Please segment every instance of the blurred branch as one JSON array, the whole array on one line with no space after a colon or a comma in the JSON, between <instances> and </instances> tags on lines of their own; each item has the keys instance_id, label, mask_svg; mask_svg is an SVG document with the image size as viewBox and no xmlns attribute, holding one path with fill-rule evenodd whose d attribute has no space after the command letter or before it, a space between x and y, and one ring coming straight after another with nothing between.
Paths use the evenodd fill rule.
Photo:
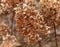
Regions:
<instances>
[{"instance_id":1,"label":"blurred branch","mask_svg":"<svg viewBox=\"0 0 60 47\"><path fill-rule=\"evenodd\" d=\"M42 41L38 41L39 45L38 47L42 47L41 42Z\"/></svg>"},{"instance_id":2,"label":"blurred branch","mask_svg":"<svg viewBox=\"0 0 60 47\"><path fill-rule=\"evenodd\" d=\"M57 47L58 47L57 40L56 35L57 37L56 32L56 28L55 23L53 23L54 27L55 38L56 46Z\"/></svg>"}]
</instances>

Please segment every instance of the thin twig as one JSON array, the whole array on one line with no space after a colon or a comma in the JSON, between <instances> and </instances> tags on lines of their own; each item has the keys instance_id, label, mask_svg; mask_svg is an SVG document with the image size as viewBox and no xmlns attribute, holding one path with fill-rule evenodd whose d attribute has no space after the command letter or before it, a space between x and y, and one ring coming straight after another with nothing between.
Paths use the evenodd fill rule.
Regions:
<instances>
[{"instance_id":1,"label":"thin twig","mask_svg":"<svg viewBox=\"0 0 60 47\"><path fill-rule=\"evenodd\" d=\"M42 47L41 42L42 41L38 41L39 45L39 47Z\"/></svg>"},{"instance_id":2,"label":"thin twig","mask_svg":"<svg viewBox=\"0 0 60 47\"><path fill-rule=\"evenodd\" d=\"M56 31L56 27L54 22L53 25L54 23L54 27L55 39L56 47L58 47L57 38Z\"/></svg>"}]
</instances>

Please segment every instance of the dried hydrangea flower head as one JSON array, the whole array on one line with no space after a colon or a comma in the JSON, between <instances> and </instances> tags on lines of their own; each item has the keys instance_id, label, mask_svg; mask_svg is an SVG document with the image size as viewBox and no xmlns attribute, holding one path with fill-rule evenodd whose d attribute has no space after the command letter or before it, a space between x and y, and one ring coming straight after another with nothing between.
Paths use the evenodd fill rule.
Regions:
<instances>
[{"instance_id":1,"label":"dried hydrangea flower head","mask_svg":"<svg viewBox=\"0 0 60 47\"><path fill-rule=\"evenodd\" d=\"M30 3L29 4L23 3L22 4L20 3L16 5L18 6L14 8L15 12L15 16L16 24L16 30L20 32L20 33L24 35L24 40L29 43L33 43L36 42L41 38L39 32L41 32L41 33L46 35L46 34L50 33L50 29L53 30L51 28L47 28L47 27L44 22L43 16L39 14L39 9L36 9L36 5L34 3L34 5ZM32 5L29 5L30 4Z\"/></svg>"},{"instance_id":2,"label":"dried hydrangea flower head","mask_svg":"<svg viewBox=\"0 0 60 47\"><path fill-rule=\"evenodd\" d=\"M0 15L6 15L12 11L13 5L13 1L11 2L10 0L6 1L8 0L1 0L0 6L1 10L0 8L1 12L0 10L1 14Z\"/></svg>"},{"instance_id":3,"label":"dried hydrangea flower head","mask_svg":"<svg viewBox=\"0 0 60 47\"><path fill-rule=\"evenodd\" d=\"M13 36L8 36L2 43L0 46L3 47L15 47L19 45L19 43L18 43L16 38L14 37L16 36L11 35Z\"/></svg>"},{"instance_id":4,"label":"dried hydrangea flower head","mask_svg":"<svg viewBox=\"0 0 60 47\"><path fill-rule=\"evenodd\" d=\"M56 20L59 18L56 17L59 17L60 11L59 13L60 7L59 3L60 4L58 1L54 2L56 1L51 2L53 1L48 1L44 3L42 2L41 1L40 7L40 11L41 13L44 17L45 22L49 24L50 22L50 26L52 22L52 25L54 21L56 24L57 26L58 24L58 22L56 22L60 20ZM48 19L48 20L47 21L47 19Z\"/></svg>"},{"instance_id":5,"label":"dried hydrangea flower head","mask_svg":"<svg viewBox=\"0 0 60 47\"><path fill-rule=\"evenodd\" d=\"M1 24L0 27L0 31L1 33L0 34L3 35L8 33L9 35L11 32L11 31L7 25L3 24Z\"/></svg>"},{"instance_id":6,"label":"dried hydrangea flower head","mask_svg":"<svg viewBox=\"0 0 60 47\"><path fill-rule=\"evenodd\" d=\"M0 5L2 11L4 12L2 13L6 13L7 11L7 15L9 13L14 13L12 12L13 10L13 9L16 5L17 4L21 2L23 2L23 0L16 0L18 1L14 0L1 0L1 4L0 2L1 7Z\"/></svg>"},{"instance_id":7,"label":"dried hydrangea flower head","mask_svg":"<svg viewBox=\"0 0 60 47\"><path fill-rule=\"evenodd\" d=\"M36 28L38 28L38 27L36 27L37 25L34 25L34 24L38 24L38 23L36 23L37 19L36 18L38 17L38 10L34 10L35 9L33 5L32 10L31 7L29 7L30 6L24 3L22 5L19 5L20 6L15 8L16 9L15 20L16 20L16 29L17 29L17 31L18 31L23 34L24 36L28 36L29 39L27 39L33 41L35 39L35 37L37 37L38 38L39 36L35 36L37 33L36 33ZM33 36L33 39L30 39L30 37L29 36L32 35ZM31 33L31 34L30 33ZM33 33L34 33L34 34ZM30 34L30 35L29 34ZM32 38L32 37L31 37ZM37 39L38 40L38 39Z\"/></svg>"},{"instance_id":8,"label":"dried hydrangea flower head","mask_svg":"<svg viewBox=\"0 0 60 47\"><path fill-rule=\"evenodd\" d=\"M7 34L11 34L11 29L6 25L2 19L0 19L0 35L2 35L2 36Z\"/></svg>"}]
</instances>

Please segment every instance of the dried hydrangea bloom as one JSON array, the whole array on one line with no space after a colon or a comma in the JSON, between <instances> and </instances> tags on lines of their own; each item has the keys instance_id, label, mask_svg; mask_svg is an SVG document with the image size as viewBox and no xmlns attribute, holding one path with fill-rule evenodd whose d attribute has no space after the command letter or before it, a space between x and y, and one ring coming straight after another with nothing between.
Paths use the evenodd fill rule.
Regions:
<instances>
[{"instance_id":1,"label":"dried hydrangea bloom","mask_svg":"<svg viewBox=\"0 0 60 47\"><path fill-rule=\"evenodd\" d=\"M16 36L11 35L13 36L8 36L2 43L0 46L3 47L15 47L19 45L19 44L16 38L14 37Z\"/></svg>"},{"instance_id":2,"label":"dried hydrangea bloom","mask_svg":"<svg viewBox=\"0 0 60 47\"><path fill-rule=\"evenodd\" d=\"M60 21L60 20L56 20L60 18L59 17L60 11L59 13L60 9L60 4L59 6L60 3L58 1L54 2L55 1L51 2L53 1L48 1L44 3L42 1L40 5L40 10L41 16L42 14L46 23L51 25L51 23L52 25L54 21L55 22L57 26L59 22L56 21ZM58 18L57 19L57 17L58 17ZM48 19L48 20L47 21L47 19Z\"/></svg>"},{"instance_id":3,"label":"dried hydrangea bloom","mask_svg":"<svg viewBox=\"0 0 60 47\"><path fill-rule=\"evenodd\" d=\"M1 0L0 5L2 14L5 14L3 15L14 13L13 10L13 9L16 5L16 4L20 2L19 0L15 1L16 0Z\"/></svg>"},{"instance_id":4,"label":"dried hydrangea bloom","mask_svg":"<svg viewBox=\"0 0 60 47\"><path fill-rule=\"evenodd\" d=\"M15 16L16 24L16 30L18 31L25 36L25 41L29 43L33 43L38 41L39 39L40 37L41 39L39 32L41 32L41 33L46 35L51 32L49 30L52 28L49 28L46 26L42 15L39 14L39 9L36 9L35 3L34 5L30 3L29 4L21 3L23 4L20 3L16 5L18 6L14 8L15 12ZM30 4L31 4L31 5L30 6Z\"/></svg>"},{"instance_id":5,"label":"dried hydrangea bloom","mask_svg":"<svg viewBox=\"0 0 60 47\"><path fill-rule=\"evenodd\" d=\"M0 3L1 7L0 5L2 12L3 14L5 10L6 12L8 8L8 4L6 3Z\"/></svg>"},{"instance_id":6,"label":"dried hydrangea bloom","mask_svg":"<svg viewBox=\"0 0 60 47\"><path fill-rule=\"evenodd\" d=\"M3 39L4 41L7 37L7 36L11 35L11 30L7 25L2 22L2 19L0 22L0 35Z\"/></svg>"},{"instance_id":7,"label":"dried hydrangea bloom","mask_svg":"<svg viewBox=\"0 0 60 47\"><path fill-rule=\"evenodd\" d=\"M11 33L11 28L10 30L8 26L4 24L0 24L0 35L12 34Z\"/></svg>"},{"instance_id":8,"label":"dried hydrangea bloom","mask_svg":"<svg viewBox=\"0 0 60 47\"><path fill-rule=\"evenodd\" d=\"M10 34L12 33L12 32L8 25L4 24L4 22L0 17L0 46L3 47L10 47L17 46L19 44L15 36Z\"/></svg>"},{"instance_id":9,"label":"dried hydrangea bloom","mask_svg":"<svg viewBox=\"0 0 60 47\"><path fill-rule=\"evenodd\" d=\"M24 35L24 36L28 36L29 38L28 34L31 33L29 32L34 33L36 32L36 28L39 28L35 26L38 26L33 24L36 24L37 19L36 19L38 15L37 13L38 11L33 9L36 9L34 8L30 9L32 8L30 7L26 4L22 3L24 4L20 4L20 6L15 8L16 10L17 8L15 16L16 21L16 25L17 31L18 31ZM34 6L33 5L33 7L34 7ZM18 11L18 9L19 9L19 10ZM38 23L37 22L37 24L38 24ZM31 34L31 35L32 35L33 34Z\"/></svg>"}]
</instances>

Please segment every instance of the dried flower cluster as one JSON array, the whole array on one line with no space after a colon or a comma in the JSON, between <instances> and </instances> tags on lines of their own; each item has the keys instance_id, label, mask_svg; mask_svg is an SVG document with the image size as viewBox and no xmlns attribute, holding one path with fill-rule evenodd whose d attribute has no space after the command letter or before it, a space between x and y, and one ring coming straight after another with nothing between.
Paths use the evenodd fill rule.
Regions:
<instances>
[{"instance_id":1,"label":"dried flower cluster","mask_svg":"<svg viewBox=\"0 0 60 47\"><path fill-rule=\"evenodd\" d=\"M35 7L32 3L30 7L29 5L31 4L26 5L28 4L23 3L21 4L16 4L20 6L16 6L18 7L13 9L16 9L15 20L16 18L16 27L17 25L16 29L25 36L25 39L28 40L29 44L31 42L32 44L32 41L38 40L39 36L37 33L38 31L37 32L39 25L37 25L41 23L38 23L38 19L39 21L40 19L41 18L37 19L39 17L39 13L38 10L35 10Z\"/></svg>"},{"instance_id":2,"label":"dried flower cluster","mask_svg":"<svg viewBox=\"0 0 60 47\"><path fill-rule=\"evenodd\" d=\"M17 34L15 32L19 32L18 33L23 35L24 37L24 41L28 43L29 44L35 43L39 41L44 39L43 36L47 37L48 35L54 32L54 23L56 27L57 26L60 26L60 2L56 0L51 1L53 0L40 0L38 3L38 0L16 0L18 1L14 0L0 0L0 35L6 37L7 35L7 40L6 41L9 41L9 39L15 40L11 38L13 38L11 35L11 33L14 33L16 34L13 34L13 36ZM9 21L9 23L7 24L6 25L5 21ZM13 25L15 27L13 28ZM10 46L5 46L8 47ZM9 27L8 25L9 25L10 25ZM12 27L11 27L10 27L11 25ZM16 31L15 29L16 27ZM5 42L7 43L9 42ZM13 47L12 45L11 47Z\"/></svg>"},{"instance_id":3,"label":"dried flower cluster","mask_svg":"<svg viewBox=\"0 0 60 47\"><path fill-rule=\"evenodd\" d=\"M18 44L19 46L19 44L16 38L12 33L12 31L9 27L9 26L4 23L3 20L0 19L0 47L16 47Z\"/></svg>"},{"instance_id":4,"label":"dried flower cluster","mask_svg":"<svg viewBox=\"0 0 60 47\"><path fill-rule=\"evenodd\" d=\"M21 33L25 36L25 39L28 43L32 43L38 41L40 38L43 38L40 36L39 32L46 35L49 34L53 32L53 26L51 25L54 20L57 20L55 18L56 17L56 13L58 13L56 12L57 10L54 9L53 7L50 6L53 4L53 2L51 3L51 2L46 2L46 3L41 2L41 4L39 6L40 6L39 9L37 8L36 4L32 3L32 1L29 2L28 4L27 3L19 3L19 4L17 4L17 7L14 8L16 14L15 14L15 20L16 20L16 29L17 29L17 31L18 31ZM50 26L47 25L50 24ZM48 3L50 3L48 4ZM50 18L50 17L52 17ZM55 5L55 4L54 4ZM56 8L57 9L57 8ZM48 19L48 20L47 20ZM51 31L52 31L52 32Z\"/></svg>"},{"instance_id":5,"label":"dried flower cluster","mask_svg":"<svg viewBox=\"0 0 60 47\"><path fill-rule=\"evenodd\" d=\"M57 25L60 24L58 23L59 19L60 15L59 17L60 13L59 10L60 12L60 4L59 6L60 3L58 1L54 2L49 1L47 2L43 3L45 2L40 3L40 11L43 16L46 23L51 24L54 22L56 22ZM48 5L48 3L49 3L49 4ZM47 21L47 19L48 19L48 20Z\"/></svg>"}]
</instances>

